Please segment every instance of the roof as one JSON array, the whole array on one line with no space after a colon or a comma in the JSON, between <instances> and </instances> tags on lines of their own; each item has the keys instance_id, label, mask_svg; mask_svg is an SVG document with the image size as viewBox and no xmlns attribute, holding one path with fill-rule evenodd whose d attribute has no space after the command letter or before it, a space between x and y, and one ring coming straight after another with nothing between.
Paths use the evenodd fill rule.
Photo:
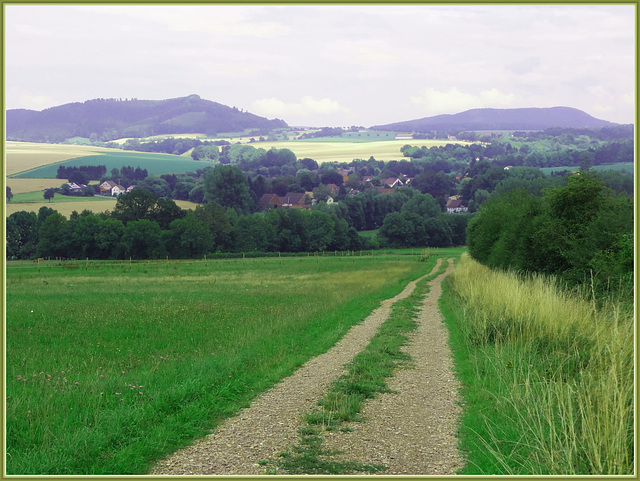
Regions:
<instances>
[{"instance_id":1,"label":"roof","mask_svg":"<svg viewBox=\"0 0 640 481\"><path fill-rule=\"evenodd\" d=\"M463 208L465 207L462 200L449 200L446 205L447 210L448 209Z\"/></svg>"},{"instance_id":2,"label":"roof","mask_svg":"<svg viewBox=\"0 0 640 481\"><path fill-rule=\"evenodd\" d=\"M259 203L263 205L269 204L279 204L280 202L280 198L274 193L264 193L259 200Z\"/></svg>"},{"instance_id":3,"label":"roof","mask_svg":"<svg viewBox=\"0 0 640 481\"><path fill-rule=\"evenodd\" d=\"M304 204L306 199L306 194L304 193L298 193L288 192L284 197L280 197L280 201L284 204Z\"/></svg>"},{"instance_id":4,"label":"roof","mask_svg":"<svg viewBox=\"0 0 640 481\"><path fill-rule=\"evenodd\" d=\"M387 179L382 179L382 183L387 185L392 186L396 184L396 183L400 183L402 186L402 182L400 179L396 178L385 178Z\"/></svg>"}]
</instances>

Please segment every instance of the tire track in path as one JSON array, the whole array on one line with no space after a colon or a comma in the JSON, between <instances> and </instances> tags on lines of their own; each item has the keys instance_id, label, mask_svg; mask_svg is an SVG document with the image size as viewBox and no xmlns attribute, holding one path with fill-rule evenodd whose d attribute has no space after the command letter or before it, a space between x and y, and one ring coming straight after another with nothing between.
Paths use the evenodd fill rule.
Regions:
<instances>
[{"instance_id":1,"label":"tire track in path","mask_svg":"<svg viewBox=\"0 0 640 481\"><path fill-rule=\"evenodd\" d=\"M431 274L427 274L419 279L410 282L400 294L384 301L363 322L352 327L336 345L325 353L310 360L293 374L256 398L250 406L217 427L212 433L158 462L148 474L155 475L265 475L265 468L258 463L263 460L272 459L296 441L302 415L312 409L330 384L345 372L345 367L359 352L365 348L380 326L389 316L393 304L412 293L418 281ZM436 272L442 262L439 258L432 272Z\"/></svg>"},{"instance_id":2,"label":"tire track in path","mask_svg":"<svg viewBox=\"0 0 640 481\"><path fill-rule=\"evenodd\" d=\"M451 475L465 465L457 446L457 431L461 409L458 403L460 386L454 374L452 357L448 342L448 332L438 308L442 280L452 271L453 262L450 258L447 271L430 282L430 291L423 300L417 320L419 327L409 336L409 341L403 350L411 356L411 365L395 373L386 383L393 393L384 393L367 402L361 414L364 422L350 423L351 432L345 433L338 430L324 434L323 449L344 451L335 461L355 461L359 463L388 466L388 470L378 472L377 475Z\"/></svg>"}]
</instances>

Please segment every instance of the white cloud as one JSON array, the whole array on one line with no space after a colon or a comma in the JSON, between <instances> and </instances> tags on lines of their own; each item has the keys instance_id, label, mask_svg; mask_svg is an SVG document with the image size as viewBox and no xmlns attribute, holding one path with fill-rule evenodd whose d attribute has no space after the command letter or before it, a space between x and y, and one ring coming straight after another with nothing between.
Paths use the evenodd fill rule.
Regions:
<instances>
[{"instance_id":1,"label":"white cloud","mask_svg":"<svg viewBox=\"0 0 640 481\"><path fill-rule=\"evenodd\" d=\"M13 27L18 33L31 36L46 36L51 35L51 31L43 28L39 28L31 25L23 24L18 24L13 26Z\"/></svg>"},{"instance_id":2,"label":"white cloud","mask_svg":"<svg viewBox=\"0 0 640 481\"><path fill-rule=\"evenodd\" d=\"M475 108L506 108L514 105L517 98L514 94L505 94L500 92L494 88L480 92L479 94L474 94L463 92L455 87L451 87L448 91L439 91L433 88L424 88L419 95L411 98L412 103L422 107L427 114L434 115L446 113L456 113Z\"/></svg>"},{"instance_id":3,"label":"white cloud","mask_svg":"<svg viewBox=\"0 0 640 481\"><path fill-rule=\"evenodd\" d=\"M257 71L255 67L250 64L246 63L219 61L203 61L198 64L206 71L208 75L217 76L225 76L237 78L240 77L248 77L256 75Z\"/></svg>"},{"instance_id":4,"label":"white cloud","mask_svg":"<svg viewBox=\"0 0 640 481\"><path fill-rule=\"evenodd\" d=\"M351 114L350 110L339 105L339 103L328 98L317 100L309 96L304 96L299 102L293 103L287 103L275 98L266 98L254 101L252 105L252 111L257 114L269 117L287 118L288 117L305 117L315 115L328 115L338 113L342 113Z\"/></svg>"},{"instance_id":5,"label":"white cloud","mask_svg":"<svg viewBox=\"0 0 640 481\"><path fill-rule=\"evenodd\" d=\"M251 8L236 8L226 5L128 5L124 6L116 5L96 5L82 7L86 10L115 14L131 17L146 21L154 21L162 24L171 31L186 32L201 32L223 36L244 36L262 38L272 38L285 35L291 30L287 26L279 22L246 20L246 16L251 14Z\"/></svg>"},{"instance_id":6,"label":"white cloud","mask_svg":"<svg viewBox=\"0 0 640 481\"><path fill-rule=\"evenodd\" d=\"M38 111L58 105L60 104L50 97L46 96L30 95L20 95L19 98L20 105L24 106L23 108L34 110L38 110Z\"/></svg>"}]
</instances>

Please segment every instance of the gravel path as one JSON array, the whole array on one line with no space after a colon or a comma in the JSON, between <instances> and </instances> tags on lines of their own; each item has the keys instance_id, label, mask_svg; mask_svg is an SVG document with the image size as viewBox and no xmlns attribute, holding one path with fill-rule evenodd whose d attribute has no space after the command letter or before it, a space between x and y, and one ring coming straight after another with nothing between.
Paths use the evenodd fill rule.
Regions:
<instances>
[{"instance_id":1,"label":"gravel path","mask_svg":"<svg viewBox=\"0 0 640 481\"><path fill-rule=\"evenodd\" d=\"M444 325L437 304L441 291L441 280L452 271L452 260L446 273L431 281L429 294L424 299L418 319L419 324L404 349L412 358L411 367L399 370L387 383L389 388L396 393L385 393L367 402L361 416L365 422L350 424L354 432L344 433L337 430L325 436L324 449L340 449L346 453L340 460L352 460L360 463L383 465L390 469L377 473L383 475L444 475L453 474L465 464L458 451L456 434L461 407L457 404L459 385L453 373L453 364L448 342L448 331Z\"/></svg>"},{"instance_id":2,"label":"gravel path","mask_svg":"<svg viewBox=\"0 0 640 481\"><path fill-rule=\"evenodd\" d=\"M335 434L326 439L326 443L336 443L352 458L364 463L385 464L391 468L381 474L452 474L461 462L456 454L455 423L457 413L454 401L457 387L450 366L446 332L439 323L436 303L443 274L433 281L420 317L421 326L408 348L417 368L400 370L390 383L390 388L399 391L399 395L385 395L371 401L363 414L368 421L354 426L355 432L339 436ZM400 294L385 301L361 323L351 328L341 341L324 354L309 361L292 375L261 395L247 408L225 422L209 435L157 463L149 474L155 475L265 475L265 469L258 461L272 459L295 443L303 414L313 409L330 383L345 372L345 367L369 342L381 324L389 317L393 303L413 292L417 281L410 282ZM396 385L396 381L405 377L408 384L408 388ZM435 371L423 370L421 364L426 364ZM434 330L431 335L419 334L424 330ZM425 458L425 462L417 462L416 457ZM424 343L424 337L433 339Z\"/></svg>"}]
</instances>

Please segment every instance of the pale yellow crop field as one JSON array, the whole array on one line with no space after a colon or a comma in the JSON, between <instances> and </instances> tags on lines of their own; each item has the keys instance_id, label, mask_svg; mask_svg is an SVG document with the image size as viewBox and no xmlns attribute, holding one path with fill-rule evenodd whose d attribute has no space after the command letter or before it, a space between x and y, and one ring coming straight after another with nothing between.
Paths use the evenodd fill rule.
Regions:
<instances>
[{"instance_id":1,"label":"pale yellow crop field","mask_svg":"<svg viewBox=\"0 0 640 481\"><path fill-rule=\"evenodd\" d=\"M86 209L96 213L100 213L108 210L112 211L116 203L115 196L113 199L107 198L100 201L86 201L81 198L76 202L49 202L45 201L36 203L13 203L5 204L5 215L8 216L15 212L22 211L33 212L37 213L42 206L50 207L68 218L73 211L81 212Z\"/></svg>"},{"instance_id":2,"label":"pale yellow crop field","mask_svg":"<svg viewBox=\"0 0 640 481\"><path fill-rule=\"evenodd\" d=\"M80 145L51 144L8 141L5 144L5 175L12 175L27 170L78 157L108 152L112 152L113 149L99 147Z\"/></svg>"},{"instance_id":3,"label":"pale yellow crop field","mask_svg":"<svg viewBox=\"0 0 640 481\"><path fill-rule=\"evenodd\" d=\"M22 211L33 212L37 213L42 206L50 207L68 218L73 211L81 212L86 209L91 211L96 214L107 211L112 211L116 204L116 198L105 198L99 201L90 201L84 200L80 196L77 201L69 202L50 202L44 201L40 203L5 203L5 215L8 216L15 212ZM176 204L183 209L194 210L198 204L189 201L175 200Z\"/></svg>"},{"instance_id":4,"label":"pale yellow crop field","mask_svg":"<svg viewBox=\"0 0 640 481\"><path fill-rule=\"evenodd\" d=\"M20 178L5 178L5 185L11 188L13 195L30 192L43 191L49 188L58 188L68 180L66 179L54 179L48 178L42 179Z\"/></svg>"},{"instance_id":5,"label":"pale yellow crop field","mask_svg":"<svg viewBox=\"0 0 640 481\"><path fill-rule=\"evenodd\" d=\"M320 163L327 162L350 162L355 159L367 160L372 156L377 160L385 161L406 159L400 150L403 146L408 144L412 146L420 147L424 145L428 147L441 146L448 144L470 144L470 142L435 140L385 140L387 141L364 142L290 142L286 141L274 142L267 141L251 144L257 148L268 150L273 147L278 149L287 148L294 152L298 159L309 157Z\"/></svg>"}]
</instances>

